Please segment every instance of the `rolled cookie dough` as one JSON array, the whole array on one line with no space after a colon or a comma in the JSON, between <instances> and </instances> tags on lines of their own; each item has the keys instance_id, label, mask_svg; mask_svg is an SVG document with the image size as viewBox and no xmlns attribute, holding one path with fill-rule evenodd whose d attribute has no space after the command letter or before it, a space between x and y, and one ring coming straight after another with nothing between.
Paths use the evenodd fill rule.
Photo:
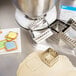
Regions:
<instances>
[{"instance_id":1,"label":"rolled cookie dough","mask_svg":"<svg viewBox=\"0 0 76 76\"><path fill-rule=\"evenodd\" d=\"M69 59L65 56L63 55L59 55L55 56L53 53L49 55L47 54L46 53L47 56L44 55L44 53L34 52L31 54L26 58L24 60L19 66L17 73L17 76L76 76L76 68L74 67L73 66ZM45 58L41 58L41 56L43 57ZM49 65L52 64L51 66ZM47 64L46 62L47 60ZM52 58L49 58L50 57ZM49 61L50 60L52 61Z\"/></svg>"}]
</instances>

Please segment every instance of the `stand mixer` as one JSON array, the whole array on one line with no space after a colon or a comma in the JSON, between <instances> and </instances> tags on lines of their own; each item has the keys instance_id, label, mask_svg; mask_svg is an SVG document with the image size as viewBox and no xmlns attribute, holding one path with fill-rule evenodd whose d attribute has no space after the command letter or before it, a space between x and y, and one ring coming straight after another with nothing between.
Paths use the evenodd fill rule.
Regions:
<instances>
[{"instance_id":1,"label":"stand mixer","mask_svg":"<svg viewBox=\"0 0 76 76\"><path fill-rule=\"evenodd\" d=\"M17 6L15 16L16 20L20 25L21 26L27 29L31 29L30 25L36 26L36 25L38 26L34 29L31 30L38 30L46 28L48 25L49 27L49 23L50 25L54 20L55 22L57 14L55 5L56 1L57 0L12 0L15 5ZM38 24L40 25L37 25Z\"/></svg>"}]
</instances>

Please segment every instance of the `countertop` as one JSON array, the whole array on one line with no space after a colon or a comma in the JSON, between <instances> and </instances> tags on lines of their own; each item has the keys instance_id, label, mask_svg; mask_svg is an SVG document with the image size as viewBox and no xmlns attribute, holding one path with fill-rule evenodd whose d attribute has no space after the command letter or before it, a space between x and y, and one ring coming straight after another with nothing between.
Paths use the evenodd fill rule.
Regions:
<instances>
[{"instance_id":1,"label":"countertop","mask_svg":"<svg viewBox=\"0 0 76 76\"><path fill-rule=\"evenodd\" d=\"M21 61L23 61L23 60L27 55L36 50L32 45L32 41L30 36L27 30L26 30L22 28L21 29L21 39L22 49L22 53L9 54L5 55L0 55L0 76L16 76L16 72ZM20 27L17 23L15 19L15 7L12 5L11 0L0 0L0 27L3 28L13 28ZM67 55L75 66L76 66L76 58L72 56L69 56Z\"/></svg>"}]
</instances>

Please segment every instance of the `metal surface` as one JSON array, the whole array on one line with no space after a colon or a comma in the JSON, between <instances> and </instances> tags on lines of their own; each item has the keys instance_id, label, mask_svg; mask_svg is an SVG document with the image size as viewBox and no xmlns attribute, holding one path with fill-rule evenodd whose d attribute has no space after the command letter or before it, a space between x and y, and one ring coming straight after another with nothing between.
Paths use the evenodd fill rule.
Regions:
<instances>
[{"instance_id":1,"label":"metal surface","mask_svg":"<svg viewBox=\"0 0 76 76\"><path fill-rule=\"evenodd\" d=\"M32 45L32 41L30 37L30 36L26 30L22 29L21 30L21 34L22 48L22 53L20 54L12 54L4 55L0 55L0 76L16 76L16 72L20 63L22 62L20 61L24 61L23 60L27 55L33 51L37 51L37 49L35 49ZM20 26L16 23L15 19L15 15L14 17L15 13L15 8L12 6L11 1L7 0L0 0L0 27L3 28L11 28L18 27ZM74 65L76 66L76 57L70 56L68 54L68 56Z\"/></svg>"}]
</instances>

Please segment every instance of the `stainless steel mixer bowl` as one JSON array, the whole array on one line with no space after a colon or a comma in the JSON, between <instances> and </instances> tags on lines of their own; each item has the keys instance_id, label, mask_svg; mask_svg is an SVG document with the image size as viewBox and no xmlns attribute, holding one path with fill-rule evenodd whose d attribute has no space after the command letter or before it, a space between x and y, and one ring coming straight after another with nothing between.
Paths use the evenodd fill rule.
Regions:
<instances>
[{"instance_id":1,"label":"stainless steel mixer bowl","mask_svg":"<svg viewBox=\"0 0 76 76\"><path fill-rule=\"evenodd\" d=\"M51 9L55 4L57 0L12 0L13 2L17 7L18 8L26 15L31 18L34 19L35 19L40 16L44 15L47 11L51 10Z\"/></svg>"}]
</instances>

